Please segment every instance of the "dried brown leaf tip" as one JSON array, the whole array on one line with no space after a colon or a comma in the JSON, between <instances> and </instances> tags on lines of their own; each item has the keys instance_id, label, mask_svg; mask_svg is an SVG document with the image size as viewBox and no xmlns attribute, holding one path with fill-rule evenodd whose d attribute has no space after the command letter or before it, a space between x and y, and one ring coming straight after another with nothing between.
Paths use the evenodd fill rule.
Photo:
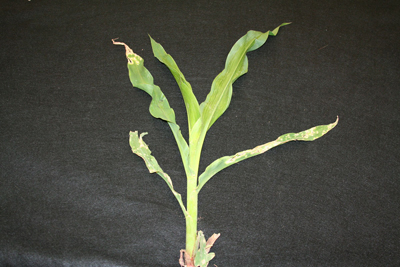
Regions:
<instances>
[{"instance_id":1,"label":"dried brown leaf tip","mask_svg":"<svg viewBox=\"0 0 400 267\"><path fill-rule=\"evenodd\" d=\"M112 39L113 44L116 45L122 45L125 47L127 60L128 60L129 64L134 64L139 65L142 60L143 62L143 59L139 56L133 52L133 51L129 46L122 42L120 42L114 41L118 39L119 38L114 38L116 39Z\"/></svg>"}]
</instances>

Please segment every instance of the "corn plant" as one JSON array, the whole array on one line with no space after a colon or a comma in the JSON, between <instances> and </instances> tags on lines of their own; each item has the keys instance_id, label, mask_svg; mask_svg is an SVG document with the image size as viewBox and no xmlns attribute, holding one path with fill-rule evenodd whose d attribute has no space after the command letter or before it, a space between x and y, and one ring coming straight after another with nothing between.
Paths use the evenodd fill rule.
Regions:
<instances>
[{"instance_id":1,"label":"corn plant","mask_svg":"<svg viewBox=\"0 0 400 267\"><path fill-rule=\"evenodd\" d=\"M203 143L208 130L229 106L231 100L233 83L248 70L248 59L246 54L262 46L269 36L276 36L280 28L290 23L284 23L272 31L263 32L249 31L234 44L227 57L224 70L213 80L211 89L204 102L199 104L190 85L172 57L166 52L162 46L150 37L152 49L155 57L169 68L179 87L186 107L189 133L189 141L185 140L175 119L175 114L167 99L159 87L155 85L151 74L144 66L144 60L136 54L124 43L113 40L113 44L125 46L130 80L133 86L142 90L149 94L152 98L149 110L152 116L166 121L171 129L179 149L187 179L187 202L185 207L180 193L175 191L171 178L159 165L156 159L152 156L148 145L144 142L143 137L146 133L131 132L129 141L133 152L144 160L150 173L157 173L165 181L180 205L186 221L186 247L180 253L179 265L190 267L194 266L206 267L215 254L208 252L220 234L214 234L206 241L203 233L197 229L198 211L198 195L205 184L218 172L238 162L263 153L279 145L292 141L312 141L324 135L338 124L338 119L333 123L326 125L320 125L298 133L290 133L282 135L275 140L238 153L234 155L221 157L213 162L199 175L199 164Z\"/></svg>"}]
</instances>

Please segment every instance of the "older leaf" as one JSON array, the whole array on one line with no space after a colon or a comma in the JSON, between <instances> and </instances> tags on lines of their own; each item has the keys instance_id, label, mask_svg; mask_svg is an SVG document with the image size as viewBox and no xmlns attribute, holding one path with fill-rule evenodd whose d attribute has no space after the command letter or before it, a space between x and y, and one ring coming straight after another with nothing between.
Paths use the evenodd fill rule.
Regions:
<instances>
[{"instance_id":1,"label":"older leaf","mask_svg":"<svg viewBox=\"0 0 400 267\"><path fill-rule=\"evenodd\" d=\"M283 135L279 137L274 141L258 146L252 149L246 150L238 153L232 156L225 156L218 159L211 163L206 169L203 174L199 175L199 183L197 188L197 192L199 192L206 182L210 179L217 173L222 170L236 163L254 156L259 155L275 147L291 141L312 141L317 139L323 136L337 125L339 117L335 122L327 125L320 125L298 133L288 133Z\"/></svg>"},{"instance_id":2,"label":"older leaf","mask_svg":"<svg viewBox=\"0 0 400 267\"><path fill-rule=\"evenodd\" d=\"M128 63L129 76L133 86L143 90L150 95L152 99L149 110L152 116L167 121L171 129L177 143L185 169L189 173L188 160L189 149L186 141L182 135L179 125L176 123L174 110L171 108L167 99L159 87L154 84L154 80L152 75L144 66L144 60L130 49L129 46L122 42L116 42L112 40L114 44L125 46Z\"/></svg>"},{"instance_id":3,"label":"older leaf","mask_svg":"<svg viewBox=\"0 0 400 267\"><path fill-rule=\"evenodd\" d=\"M168 174L167 174L162 170L157 161L152 155L147 145L143 140L142 137L148 133L141 133L139 137L136 130L135 132L130 132L130 137L129 141L132 149L132 152L141 157L145 162L148 169L150 173L157 173L167 184L174 195L178 201L185 216L188 215L184 205L180 194L175 191L171 180Z\"/></svg>"},{"instance_id":4,"label":"older leaf","mask_svg":"<svg viewBox=\"0 0 400 267\"><path fill-rule=\"evenodd\" d=\"M202 231L199 231L197 235L196 245L196 249L194 262L195 266L203 267L207 267L209 262L210 261L215 257L215 253L209 253L210 249L213 245L215 241L220 235L221 234L214 234L206 243L206 240Z\"/></svg>"}]
</instances>

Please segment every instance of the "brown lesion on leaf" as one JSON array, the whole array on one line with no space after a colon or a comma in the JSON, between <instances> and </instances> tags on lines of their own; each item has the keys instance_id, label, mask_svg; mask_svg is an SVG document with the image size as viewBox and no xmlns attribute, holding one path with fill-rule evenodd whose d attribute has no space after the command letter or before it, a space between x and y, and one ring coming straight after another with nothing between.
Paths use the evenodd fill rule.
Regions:
<instances>
[{"instance_id":1,"label":"brown lesion on leaf","mask_svg":"<svg viewBox=\"0 0 400 267\"><path fill-rule=\"evenodd\" d=\"M280 144L281 142L278 141L279 137L278 139L272 142L267 143L248 150L237 153L236 154L225 161L226 164L232 164L250 157L258 155L263 153L276 146Z\"/></svg>"},{"instance_id":2,"label":"brown lesion on leaf","mask_svg":"<svg viewBox=\"0 0 400 267\"><path fill-rule=\"evenodd\" d=\"M237 153L233 156L227 160L226 161L227 164L235 163L238 159L244 156L245 156L248 151L243 151L238 153Z\"/></svg>"}]
</instances>

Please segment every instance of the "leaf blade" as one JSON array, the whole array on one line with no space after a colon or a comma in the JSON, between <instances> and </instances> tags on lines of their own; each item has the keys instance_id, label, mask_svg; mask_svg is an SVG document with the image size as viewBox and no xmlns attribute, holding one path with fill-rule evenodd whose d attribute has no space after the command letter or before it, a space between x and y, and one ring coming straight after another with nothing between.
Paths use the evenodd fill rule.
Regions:
<instances>
[{"instance_id":1,"label":"leaf blade","mask_svg":"<svg viewBox=\"0 0 400 267\"><path fill-rule=\"evenodd\" d=\"M207 132L212 125L225 111L229 106L232 94L232 86L235 80L247 72L248 66L247 52L258 48L265 43L269 35L275 36L281 27L290 23L283 23L272 31L268 31L265 33L253 31L250 31L236 42L230 51L227 58L224 69L214 80L210 91L205 101L200 106L201 117L200 117L193 127L189 140L189 148L190 166L199 166L201 150Z\"/></svg>"},{"instance_id":2,"label":"leaf blade","mask_svg":"<svg viewBox=\"0 0 400 267\"><path fill-rule=\"evenodd\" d=\"M152 156L147 144L143 140L143 136L148 133L141 133L139 137L137 131L133 132L131 130L130 135L129 142L133 153L137 155L143 159L150 173L156 173L165 181L176 198L185 216L187 215L186 209L183 203L181 195L174 189L172 181L168 174L167 174L162 170L154 156Z\"/></svg>"},{"instance_id":3,"label":"leaf blade","mask_svg":"<svg viewBox=\"0 0 400 267\"><path fill-rule=\"evenodd\" d=\"M211 90L206 99L200 106L201 115L203 120L204 127L208 130L212 125L225 111L229 106L232 94L232 85L238 78L247 72L248 68L248 59L246 55L249 52L259 48L264 44L270 35L275 36L278 32L280 27L290 24L288 23L283 23L272 31L268 31L264 33L256 31L250 31L238 40L231 49L227 57L224 70L214 79Z\"/></svg>"},{"instance_id":4,"label":"leaf blade","mask_svg":"<svg viewBox=\"0 0 400 267\"><path fill-rule=\"evenodd\" d=\"M291 141L313 141L321 137L334 128L338 123L338 116L336 121L330 124L326 125L319 125L298 133L289 133L282 135L275 140L248 150L243 151L231 156L225 156L218 159L211 163L206 169L199 177L199 183L197 189L198 193L207 181L208 182L215 174L224 169L234 164L249 158L255 156L259 155L275 147Z\"/></svg>"},{"instance_id":5,"label":"leaf blade","mask_svg":"<svg viewBox=\"0 0 400 267\"><path fill-rule=\"evenodd\" d=\"M112 40L114 44L124 46L126 51L126 55L128 62L128 68L130 80L133 86L138 88L144 91L150 95L152 99L150 104L149 111L153 117L167 121L170 127L178 146L181 156L183 164L187 173L191 172L190 171L188 159L189 151L188 145L182 134L179 125L176 123L174 110L171 108L167 99L159 87L155 85L153 77L144 65L144 60L139 55L135 54L129 46L122 42L116 42Z\"/></svg>"},{"instance_id":6,"label":"leaf blade","mask_svg":"<svg viewBox=\"0 0 400 267\"><path fill-rule=\"evenodd\" d=\"M167 99L161 90L159 86L155 85L153 77L149 71L144 66L144 61L139 55L132 53L134 54L127 54L128 62L128 67L130 80L133 86L138 88L144 91L149 94L152 98L151 103L149 108L150 112L153 117L162 119L168 122L176 123L175 118L175 114L172 108L171 108Z\"/></svg>"},{"instance_id":7,"label":"leaf blade","mask_svg":"<svg viewBox=\"0 0 400 267\"><path fill-rule=\"evenodd\" d=\"M174 77L181 91L182 96L186 107L189 127L189 133L193 126L200 116L200 110L198 102L193 92L190 83L186 79L182 72L180 70L172 56L166 52L162 45L157 42L150 36L151 42L152 47L154 55L158 60L167 66Z\"/></svg>"}]
</instances>

